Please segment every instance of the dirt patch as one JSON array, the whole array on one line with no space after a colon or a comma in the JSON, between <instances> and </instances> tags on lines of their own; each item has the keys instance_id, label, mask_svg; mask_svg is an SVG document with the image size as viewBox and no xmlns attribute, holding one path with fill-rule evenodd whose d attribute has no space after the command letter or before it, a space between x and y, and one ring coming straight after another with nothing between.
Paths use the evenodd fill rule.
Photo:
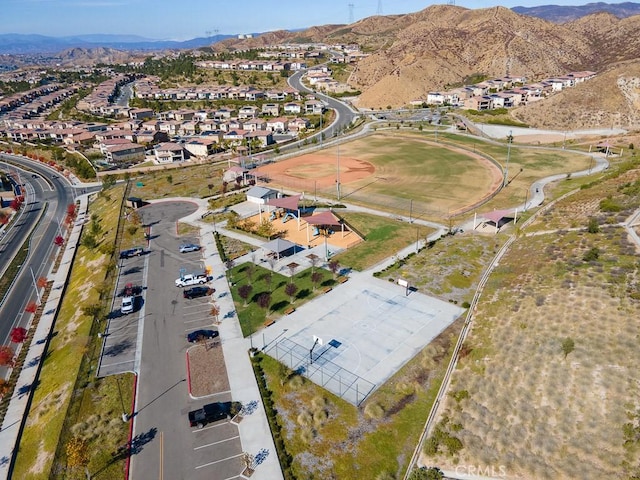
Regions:
<instances>
[{"instance_id":1,"label":"dirt patch","mask_svg":"<svg viewBox=\"0 0 640 480\"><path fill-rule=\"evenodd\" d=\"M33 474L39 474L43 473L46 466L49 465L53 457L53 453L46 450L44 443L44 441L41 441L38 449L38 453L33 465L30 469L29 472Z\"/></svg>"},{"instance_id":2,"label":"dirt patch","mask_svg":"<svg viewBox=\"0 0 640 480\"><path fill-rule=\"evenodd\" d=\"M223 352L219 338L193 347L188 350L189 387L191 395L195 397L201 397L230 391L230 387L225 364Z\"/></svg>"}]
</instances>

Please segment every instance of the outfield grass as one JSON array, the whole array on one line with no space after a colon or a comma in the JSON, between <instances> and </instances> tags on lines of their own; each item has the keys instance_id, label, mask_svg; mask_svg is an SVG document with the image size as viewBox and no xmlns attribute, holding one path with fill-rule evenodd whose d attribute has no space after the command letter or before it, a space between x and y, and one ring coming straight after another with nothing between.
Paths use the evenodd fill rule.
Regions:
<instances>
[{"instance_id":1,"label":"outfield grass","mask_svg":"<svg viewBox=\"0 0 640 480\"><path fill-rule=\"evenodd\" d=\"M97 287L103 283L105 276L105 267L109 259L97 249L91 250L79 245L67 289L58 314L54 333L39 378L21 441L14 472L14 478L27 479L49 479L63 424L73 397L76 403L73 410L80 411L79 422L92 425L84 429L90 437L91 460L88 468L93 472L103 469L104 478L123 478L123 459L115 461L109 456L116 446L125 443L128 435L128 425L123 423L120 417L120 399L113 394L113 379L91 382L73 391L83 356L90 351L96 351L91 342L96 340L88 336L94 319L82 314L82 307L99 303ZM108 227L117 224L120 208L120 202L109 201L103 196L91 205L90 212L99 216L103 230L102 245L113 245L116 229ZM124 378L121 384L124 402L131 402L132 378ZM56 459L55 479L64 476L64 459ZM111 191L114 198L122 198L122 187L116 187Z\"/></svg>"},{"instance_id":2,"label":"outfield grass","mask_svg":"<svg viewBox=\"0 0 640 480\"><path fill-rule=\"evenodd\" d=\"M417 237L424 239L434 231L430 228L365 213L357 213L341 212L342 217L359 232L365 236L365 241L333 257L344 267L349 267L360 271L373 266L407 246L416 241Z\"/></svg>"},{"instance_id":3,"label":"outfield grass","mask_svg":"<svg viewBox=\"0 0 640 480\"><path fill-rule=\"evenodd\" d=\"M322 294L322 288L335 285L335 281L331 272L320 268L314 268L321 276L315 287L311 280L312 272L311 268L296 273L292 278L276 273L251 263L244 263L231 269L228 275L229 281L232 286L231 291L243 334L246 337L262 328L266 318L275 319L281 317L288 308L299 306ZM258 296L266 293L271 295L271 301L268 310L261 308L257 303ZM243 285L252 285L252 290L246 302L240 297L239 290ZM285 293L285 288L288 283L292 283L298 287L296 294L292 298ZM272 278L270 286L267 281L268 277ZM253 273L249 270L253 268Z\"/></svg>"}]
</instances>

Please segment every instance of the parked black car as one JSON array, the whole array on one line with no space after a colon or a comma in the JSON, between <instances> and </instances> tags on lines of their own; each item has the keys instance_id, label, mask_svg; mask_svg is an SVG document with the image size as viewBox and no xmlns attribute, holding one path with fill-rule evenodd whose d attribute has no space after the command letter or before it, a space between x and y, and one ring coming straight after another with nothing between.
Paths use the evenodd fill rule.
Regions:
<instances>
[{"instance_id":1,"label":"parked black car","mask_svg":"<svg viewBox=\"0 0 640 480\"><path fill-rule=\"evenodd\" d=\"M201 408L188 413L189 423L191 427L203 428L208 423L209 423L224 419L230 419L231 417L232 402L218 402L205 405Z\"/></svg>"},{"instance_id":2,"label":"parked black car","mask_svg":"<svg viewBox=\"0 0 640 480\"><path fill-rule=\"evenodd\" d=\"M187 338L188 342L193 343L203 339L209 339L217 337L219 334L219 332L214 330L208 330L202 329L198 330L188 333Z\"/></svg>"},{"instance_id":3,"label":"parked black car","mask_svg":"<svg viewBox=\"0 0 640 480\"><path fill-rule=\"evenodd\" d=\"M186 299L191 299L208 295L208 294L213 293L214 289L210 289L209 287L203 286L197 286L183 291L183 297Z\"/></svg>"},{"instance_id":4,"label":"parked black car","mask_svg":"<svg viewBox=\"0 0 640 480\"><path fill-rule=\"evenodd\" d=\"M141 247L135 247L133 248L121 251L119 256L121 259L134 257L135 256L139 256L143 254L145 250Z\"/></svg>"}]
</instances>

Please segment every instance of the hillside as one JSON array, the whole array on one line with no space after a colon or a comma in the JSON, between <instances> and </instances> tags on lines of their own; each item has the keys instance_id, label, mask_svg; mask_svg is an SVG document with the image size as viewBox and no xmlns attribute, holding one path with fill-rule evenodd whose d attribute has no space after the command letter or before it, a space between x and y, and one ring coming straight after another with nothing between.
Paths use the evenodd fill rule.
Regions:
<instances>
[{"instance_id":1,"label":"hillside","mask_svg":"<svg viewBox=\"0 0 640 480\"><path fill-rule=\"evenodd\" d=\"M606 79L586 84L575 92L565 92L553 99L518 111L516 115L536 127L553 126L567 129L571 125L560 125L560 118L580 119L581 126L594 126L599 121L613 122L622 127L634 128L638 121L627 99L636 96L634 59L640 58L640 15L620 18L611 13L594 13L565 24L558 24L531 16L522 15L503 7L470 10L459 6L433 5L419 12L403 15L369 17L350 25L330 25L315 27L299 32L275 32L247 40L228 40L215 46L221 51L270 45L279 42L324 42L330 44L358 43L364 51L372 54L354 66L349 82L353 89L363 92L356 103L359 108L382 108L403 106L416 99L425 98L428 92L463 84L464 79L472 75L481 75L489 78L513 74L524 75L534 81L572 71L591 70L601 73L609 72ZM552 110L562 104L564 115L541 116L544 110ZM615 88L618 80L615 71L624 76L621 88ZM579 99L592 98L589 102L570 102L577 94ZM605 83L615 78L614 84Z\"/></svg>"}]
</instances>

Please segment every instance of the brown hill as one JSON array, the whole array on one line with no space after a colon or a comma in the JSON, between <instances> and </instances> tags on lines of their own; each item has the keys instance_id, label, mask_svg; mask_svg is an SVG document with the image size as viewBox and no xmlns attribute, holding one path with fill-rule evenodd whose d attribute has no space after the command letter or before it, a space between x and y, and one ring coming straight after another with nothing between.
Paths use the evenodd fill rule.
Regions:
<instances>
[{"instance_id":1,"label":"brown hill","mask_svg":"<svg viewBox=\"0 0 640 480\"><path fill-rule=\"evenodd\" d=\"M561 130L566 129L570 130L598 128L640 128L640 61L629 61L613 67L599 75L594 79L540 101L512 110L512 116L523 122L536 127Z\"/></svg>"},{"instance_id":2,"label":"brown hill","mask_svg":"<svg viewBox=\"0 0 640 480\"><path fill-rule=\"evenodd\" d=\"M500 7L472 10L452 5L433 5L419 12L403 15L369 17L350 25L330 25L311 28L301 32L275 32L254 39L223 41L225 49L248 48L289 41L322 42L330 44L357 43L371 55L357 63L349 79L350 86L362 92L356 104L362 108L381 108L402 106L415 99L424 99L428 92L463 84L466 78L476 74L490 78L512 74L524 75L533 81L574 71L589 70L608 73L606 77L612 84L588 82L580 88L580 99L589 95L584 92L597 89L591 102L574 104L568 100L577 94L570 92L561 94L564 109L576 110L566 118L584 118L584 124L591 124L599 118L616 118L621 126L626 121L635 122L633 112L626 110L633 95L635 64L626 62L640 57L640 15L621 19L609 13L596 13L562 25L537 18L518 14L506 8ZM532 114L522 113L530 107L517 111L519 118L537 119L545 103L554 104L561 101L556 99L531 106ZM624 76L622 92L614 72ZM622 108L627 114L610 110L614 105ZM544 123L557 122L559 118L550 118Z\"/></svg>"}]
</instances>

